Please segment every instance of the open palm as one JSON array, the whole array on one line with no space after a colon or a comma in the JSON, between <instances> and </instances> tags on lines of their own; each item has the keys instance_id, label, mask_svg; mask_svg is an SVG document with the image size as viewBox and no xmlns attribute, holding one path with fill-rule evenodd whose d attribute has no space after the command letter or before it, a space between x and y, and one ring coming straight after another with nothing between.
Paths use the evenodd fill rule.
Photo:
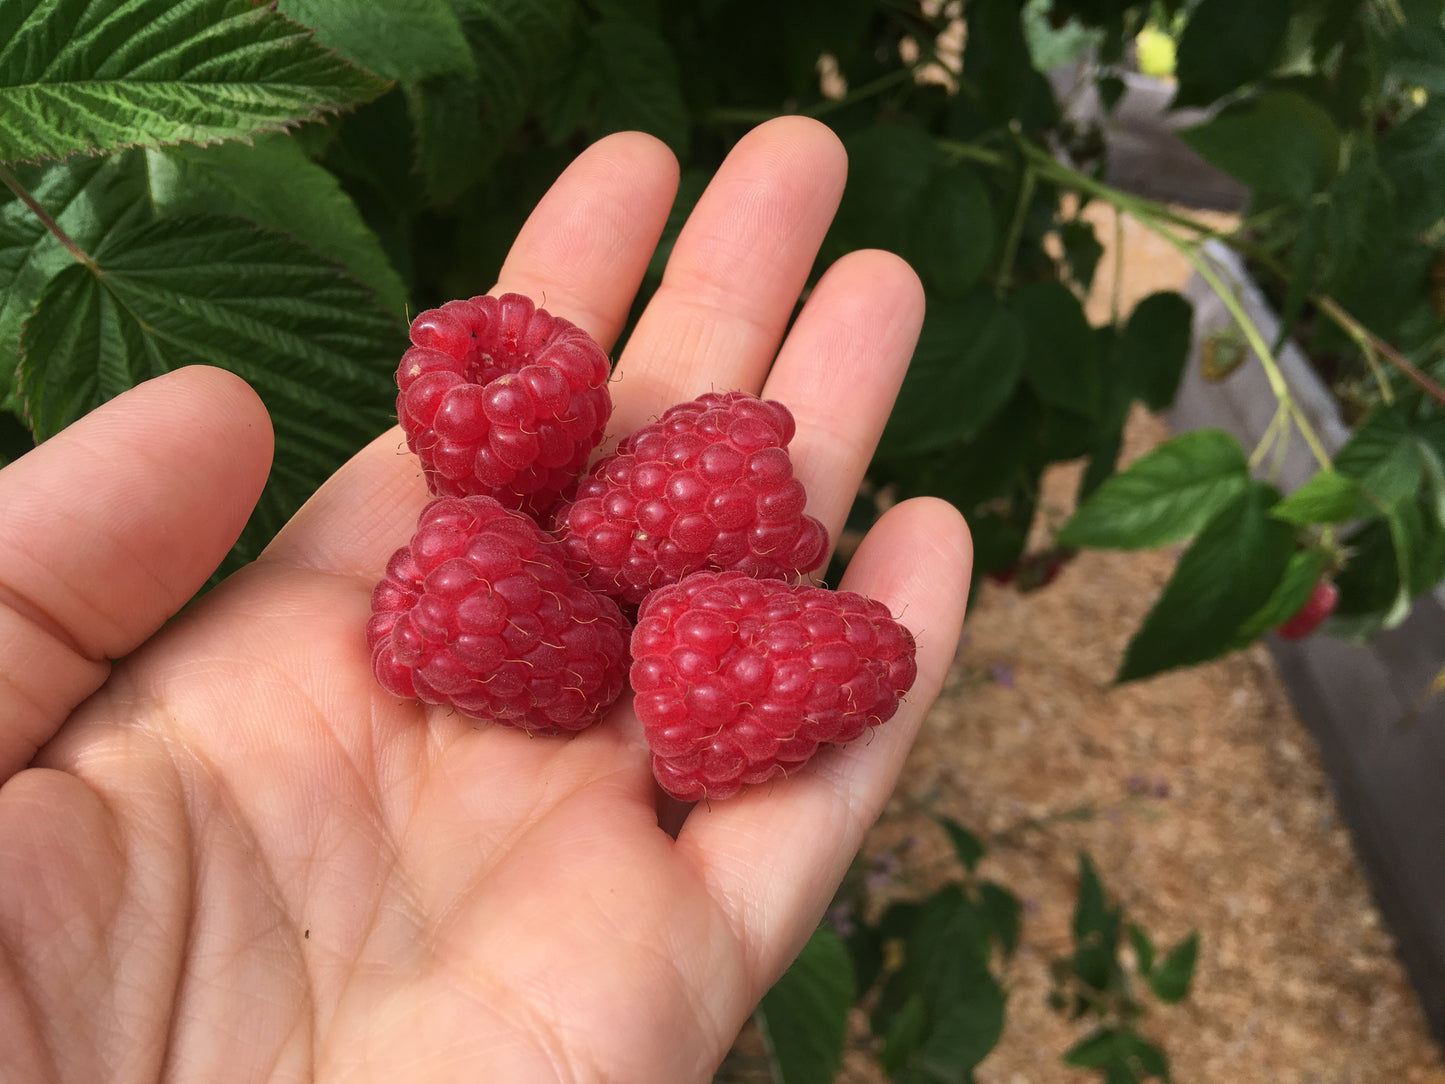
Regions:
<instances>
[{"instance_id":1,"label":"open palm","mask_svg":"<svg viewBox=\"0 0 1445 1084\"><path fill-rule=\"evenodd\" d=\"M961 519L941 501L908 501L889 512L860 548L844 585L885 601L918 635L920 677L902 711L868 741L822 753L803 773L717 804L681 811L659 801L640 727L625 696L603 723L573 738L537 737L387 696L373 681L363 634L371 588L427 498L419 467L394 430L352 458L257 560L161 628L211 571L242 526L270 464L269 422L251 390L219 370L186 369L140 386L0 472L0 780L0 1078L29 1081L322 1079L677 1082L708 1079L749 1012L803 944L886 797L955 648L968 584L969 541ZM836 535L890 407L922 319L922 292L909 268L884 252L853 253L828 270L783 338L842 189L846 161L833 135L813 122L787 118L756 129L731 155L689 221L614 375L614 437L701 391L741 388L784 401L798 418L793 457L815 513ZM621 329L676 192L677 164L656 140L626 133L596 143L559 179L516 240L497 288L529 295L611 345Z\"/></svg>"}]
</instances>

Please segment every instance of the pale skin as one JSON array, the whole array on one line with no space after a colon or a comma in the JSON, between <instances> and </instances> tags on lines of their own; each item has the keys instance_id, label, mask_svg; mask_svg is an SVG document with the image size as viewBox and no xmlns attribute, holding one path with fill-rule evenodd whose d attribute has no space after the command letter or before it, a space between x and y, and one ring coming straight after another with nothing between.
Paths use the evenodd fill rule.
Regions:
<instances>
[{"instance_id":1,"label":"pale skin","mask_svg":"<svg viewBox=\"0 0 1445 1084\"><path fill-rule=\"evenodd\" d=\"M428 497L417 464L394 429L360 452L299 512L260 559L165 625L227 552L260 490L272 455L269 419L248 386L220 370L189 368L152 381L109 403L0 473L0 876L0 1079L34 1081L438 1080L680 1082L708 1080L754 1006L802 947L887 797L956 649L969 582L970 536L952 507L927 498L898 504L869 533L840 586L883 600L918 635L920 676L897 717L856 745L826 751L799 774L727 801L680 811L659 802L640 725L625 697L602 724L572 738L535 737L387 695L373 681L363 635L371 588ZM788 117L756 128L734 151L692 216L615 372L613 437L706 390L744 389L781 400L797 415L793 458L815 514L837 535L901 380L923 316L923 293L911 269L886 252L854 252L831 267L783 336L845 182L845 153L831 132L812 121ZM559 179L518 236L494 292L523 292L612 348L676 192L677 163L658 141L623 133L594 144Z\"/></svg>"}]
</instances>

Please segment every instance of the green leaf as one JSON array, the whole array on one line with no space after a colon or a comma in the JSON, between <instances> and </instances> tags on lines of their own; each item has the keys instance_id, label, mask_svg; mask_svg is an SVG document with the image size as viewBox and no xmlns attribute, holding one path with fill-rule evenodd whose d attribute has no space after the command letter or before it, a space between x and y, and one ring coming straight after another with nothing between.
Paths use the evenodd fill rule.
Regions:
<instances>
[{"instance_id":1,"label":"green leaf","mask_svg":"<svg viewBox=\"0 0 1445 1084\"><path fill-rule=\"evenodd\" d=\"M904 1076L904 1081L967 1081L969 1073L997 1046L1004 1025L1005 997L996 980L985 969L969 972L970 980L943 1009L913 1058L915 1072Z\"/></svg>"},{"instance_id":2,"label":"green leaf","mask_svg":"<svg viewBox=\"0 0 1445 1084\"><path fill-rule=\"evenodd\" d=\"M1161 1050L1128 1026L1100 1026L1080 1040L1063 1055L1064 1063L1075 1067L1105 1070L1108 1084L1131 1082L1150 1077L1168 1080L1170 1075L1168 1060Z\"/></svg>"},{"instance_id":3,"label":"green leaf","mask_svg":"<svg viewBox=\"0 0 1445 1084\"><path fill-rule=\"evenodd\" d=\"M816 930L798 958L760 1003L756 1016L767 1045L776 1084L826 1084L834 1080L841 1065L847 1033L848 1014L855 995L853 977L848 950L841 938L826 926Z\"/></svg>"},{"instance_id":4,"label":"green leaf","mask_svg":"<svg viewBox=\"0 0 1445 1084\"><path fill-rule=\"evenodd\" d=\"M1142 927L1135 923L1130 923L1128 927L1128 934L1136 956L1137 968L1140 974L1146 976L1153 968L1155 956L1155 948L1149 935Z\"/></svg>"},{"instance_id":5,"label":"green leaf","mask_svg":"<svg viewBox=\"0 0 1445 1084\"><path fill-rule=\"evenodd\" d=\"M1109 1027L1099 1027L1092 1031L1067 1051L1062 1058L1065 1064L1080 1068L1101 1068L1121 1059L1120 1029Z\"/></svg>"},{"instance_id":6,"label":"green leaf","mask_svg":"<svg viewBox=\"0 0 1445 1084\"><path fill-rule=\"evenodd\" d=\"M1104 253L1103 245L1099 241L1092 223L1082 218L1076 218L1060 224L1058 228L1059 238L1072 281L1085 293L1090 290L1098 264Z\"/></svg>"},{"instance_id":7,"label":"green leaf","mask_svg":"<svg viewBox=\"0 0 1445 1084\"><path fill-rule=\"evenodd\" d=\"M1269 73L1284 42L1289 23L1289 4L1254 0L1202 0L1191 12L1177 47L1176 70L1179 87L1173 102L1174 107L1207 105L1242 86L1257 81Z\"/></svg>"},{"instance_id":8,"label":"green leaf","mask_svg":"<svg viewBox=\"0 0 1445 1084\"><path fill-rule=\"evenodd\" d=\"M934 173L945 166L947 160L929 136L919 129L891 124L874 124L845 139L849 171L844 194L830 231L829 247L839 255L856 249L882 248L907 257L914 214Z\"/></svg>"},{"instance_id":9,"label":"green leaf","mask_svg":"<svg viewBox=\"0 0 1445 1084\"><path fill-rule=\"evenodd\" d=\"M981 969L986 972L990 954L989 932L978 910L956 883L942 888L926 900L908 940L904 975L911 988L923 993L931 1007L945 1005L973 982L973 973Z\"/></svg>"},{"instance_id":10,"label":"green leaf","mask_svg":"<svg viewBox=\"0 0 1445 1084\"><path fill-rule=\"evenodd\" d=\"M1402 589L1394 532L1388 520L1380 519L1366 524L1342 539L1351 552L1350 561L1335 579L1340 592L1336 613L1368 631L1374 631L1393 611L1409 604L1408 592Z\"/></svg>"},{"instance_id":11,"label":"green leaf","mask_svg":"<svg viewBox=\"0 0 1445 1084\"><path fill-rule=\"evenodd\" d=\"M1324 468L1318 471L1302 485L1271 510L1271 515L1286 522L1301 525L1342 523L1366 515L1370 511L1363 501L1364 493L1361 482L1333 469Z\"/></svg>"},{"instance_id":12,"label":"green leaf","mask_svg":"<svg viewBox=\"0 0 1445 1084\"><path fill-rule=\"evenodd\" d=\"M1321 287L1327 292L1334 292L1363 268L1368 268L1394 244L1397 234L1397 212L1392 185L1379 168L1373 156L1361 154L1336 179L1329 191L1325 252L1325 278Z\"/></svg>"},{"instance_id":13,"label":"green leaf","mask_svg":"<svg viewBox=\"0 0 1445 1084\"><path fill-rule=\"evenodd\" d=\"M545 130L552 139L560 140L581 128L594 137L625 130L643 130L666 142L680 159L687 161L691 136L690 117L682 90L677 58L669 41L647 23L618 15L606 17L577 35L569 54L543 89L539 105Z\"/></svg>"},{"instance_id":14,"label":"green leaf","mask_svg":"<svg viewBox=\"0 0 1445 1084\"><path fill-rule=\"evenodd\" d=\"M1163 291L1148 295L1135 306L1120 337L1118 364L1135 396L1151 410L1161 411L1172 405L1188 358L1192 337L1193 308L1190 302L1177 292Z\"/></svg>"},{"instance_id":15,"label":"green leaf","mask_svg":"<svg viewBox=\"0 0 1445 1084\"><path fill-rule=\"evenodd\" d=\"M542 85L565 50L575 22L575 0L454 0L475 64L476 76L440 76L406 86L409 108L417 129L419 163L432 199L443 204L455 198L493 166L526 119Z\"/></svg>"},{"instance_id":16,"label":"green leaf","mask_svg":"<svg viewBox=\"0 0 1445 1084\"><path fill-rule=\"evenodd\" d=\"M472 74L476 69L459 21L448 0L366 0L365 4L349 0L278 0L279 11L315 31L317 41L386 79L414 81L437 75L457 73Z\"/></svg>"},{"instance_id":17,"label":"green leaf","mask_svg":"<svg viewBox=\"0 0 1445 1084\"><path fill-rule=\"evenodd\" d=\"M1335 176L1340 154L1340 135L1330 117L1319 105L1295 91L1273 90L1233 107L1202 123L1179 131L1180 137L1202 156L1250 188L1257 199L1279 199L1301 203L1312 194L1324 190Z\"/></svg>"},{"instance_id":18,"label":"green leaf","mask_svg":"<svg viewBox=\"0 0 1445 1084\"><path fill-rule=\"evenodd\" d=\"M924 190L912 213L908 254L926 285L944 296L959 298L975 285L990 263L996 241L995 220L987 188L975 169L966 163L938 171Z\"/></svg>"},{"instance_id":19,"label":"green leaf","mask_svg":"<svg viewBox=\"0 0 1445 1084\"><path fill-rule=\"evenodd\" d=\"M1438 5L1432 1L1403 6L1408 22L1399 27L1391 42L1392 59L1391 72L1401 83L1417 85L1433 93L1445 93L1445 28L1442 28Z\"/></svg>"},{"instance_id":20,"label":"green leaf","mask_svg":"<svg viewBox=\"0 0 1445 1084\"><path fill-rule=\"evenodd\" d=\"M1083 505L1103 483L1115 474L1122 449L1124 432L1136 392L1121 360L1121 336L1114 325L1106 324L1094 330L1095 350L1101 361L1101 406L1088 447L1083 451L1089 461L1080 479L1076 496L1076 506Z\"/></svg>"},{"instance_id":21,"label":"green leaf","mask_svg":"<svg viewBox=\"0 0 1445 1084\"><path fill-rule=\"evenodd\" d=\"M16 167L18 181L83 250L91 249L106 233L148 220L150 210L137 152L109 159L79 157L62 164ZM56 275L75 264L75 257L8 188L0 188L0 371L7 387L14 372L22 327L47 283Z\"/></svg>"},{"instance_id":22,"label":"green leaf","mask_svg":"<svg viewBox=\"0 0 1445 1084\"><path fill-rule=\"evenodd\" d=\"M1012 955L1018 947L1022 915L1022 904L1016 895L1003 886L991 881L984 881L978 887L980 905L1000 948L1006 957Z\"/></svg>"},{"instance_id":23,"label":"green leaf","mask_svg":"<svg viewBox=\"0 0 1445 1084\"><path fill-rule=\"evenodd\" d=\"M1102 991L1110 988L1118 971L1117 954L1121 920L1120 910L1109 906L1104 887L1092 860L1086 852L1079 852L1080 870L1078 892L1072 922L1074 950L1070 965L1075 975L1083 982L1094 989Z\"/></svg>"},{"instance_id":24,"label":"green leaf","mask_svg":"<svg viewBox=\"0 0 1445 1084\"><path fill-rule=\"evenodd\" d=\"M243 138L261 131L281 129L379 95L386 84L321 47L303 27L250 0L134 0L123 5L106 0L0 0L0 26L15 28L0 47L0 161L34 160L129 147Z\"/></svg>"},{"instance_id":25,"label":"green leaf","mask_svg":"<svg viewBox=\"0 0 1445 1084\"><path fill-rule=\"evenodd\" d=\"M990 952L990 930L982 914L957 884L948 885L928 898L915 913L907 934L903 964L885 987L873 1018L874 1029L886 1035L882 1060L886 1070L901 1080L959 1080L994 1047L1002 1030L1004 994L987 968Z\"/></svg>"},{"instance_id":26,"label":"green leaf","mask_svg":"<svg viewBox=\"0 0 1445 1084\"><path fill-rule=\"evenodd\" d=\"M235 219L193 216L162 221L108 237L95 253L100 273L78 264L58 274L44 290L22 340L20 391L37 432L43 439L143 379L192 363L220 365L248 380L266 403L276 431L276 454L269 482L234 556L248 560L345 459L389 425L395 399L391 375L404 340L391 320L378 311L368 290L326 260L286 237Z\"/></svg>"},{"instance_id":27,"label":"green leaf","mask_svg":"<svg viewBox=\"0 0 1445 1084\"><path fill-rule=\"evenodd\" d=\"M1199 935L1196 930L1174 946L1149 974L1149 982L1156 996L1165 1003L1177 1003L1187 995L1197 962L1199 945Z\"/></svg>"},{"instance_id":28,"label":"green leaf","mask_svg":"<svg viewBox=\"0 0 1445 1084\"><path fill-rule=\"evenodd\" d=\"M1414 497L1419 489L1423 475L1418 439L1410 430L1407 422L1397 410L1383 406L1374 410L1358 425L1348 441L1336 454L1333 461L1335 471L1358 482L1365 493L1382 507L1391 507Z\"/></svg>"},{"instance_id":29,"label":"green leaf","mask_svg":"<svg viewBox=\"0 0 1445 1084\"><path fill-rule=\"evenodd\" d=\"M975 436L917 455L873 462L869 477L881 484L894 484L901 496L930 495L947 500L971 517L980 504L1005 497L1032 474L1029 462L1040 439L1041 414L1035 397L1025 389L1005 403Z\"/></svg>"},{"instance_id":30,"label":"green leaf","mask_svg":"<svg viewBox=\"0 0 1445 1084\"><path fill-rule=\"evenodd\" d=\"M922 997L916 994L907 998L898 1011L889 1018L888 1026L884 1034L880 1060L881 1067L892 1077L899 1073L907 1064L926 1038L928 1025L926 1008Z\"/></svg>"},{"instance_id":31,"label":"green leaf","mask_svg":"<svg viewBox=\"0 0 1445 1084\"><path fill-rule=\"evenodd\" d=\"M284 233L344 265L352 275L375 290L382 307L400 324L406 321L408 298L406 289L375 236L333 174L308 159L295 139L273 134L257 139L254 146L232 143L203 148L185 146L147 152L146 168L152 202L158 215L171 216L203 212L241 217Z\"/></svg>"},{"instance_id":32,"label":"green leaf","mask_svg":"<svg viewBox=\"0 0 1445 1084\"><path fill-rule=\"evenodd\" d=\"M976 580L986 572L1010 567L1023 556L1037 511L1040 478L1036 472L1033 477L1016 481L1006 495L975 510L968 520L974 544L975 565L974 574Z\"/></svg>"},{"instance_id":33,"label":"green leaf","mask_svg":"<svg viewBox=\"0 0 1445 1084\"><path fill-rule=\"evenodd\" d=\"M940 448L976 433L1010 397L1022 374L1025 345L1024 331L1014 310L994 298L991 291L979 290L957 304L930 298L924 326L909 369L877 451L881 459L894 458Z\"/></svg>"},{"instance_id":34,"label":"green leaf","mask_svg":"<svg viewBox=\"0 0 1445 1084\"><path fill-rule=\"evenodd\" d=\"M1309 295L1315 291L1318 280L1322 277L1321 256L1326 242L1330 219L1330 201L1322 197L1316 197L1309 202L1293 243L1293 257L1285 298L1280 308L1278 331L1270 350L1277 355L1292 335Z\"/></svg>"},{"instance_id":35,"label":"green leaf","mask_svg":"<svg viewBox=\"0 0 1445 1084\"><path fill-rule=\"evenodd\" d=\"M970 872L974 872L985 853L985 848L976 835L951 818L941 817L938 822L948 835L958 861Z\"/></svg>"},{"instance_id":36,"label":"green leaf","mask_svg":"<svg viewBox=\"0 0 1445 1084\"><path fill-rule=\"evenodd\" d=\"M1278 491L1265 483L1251 482L1247 489L1214 515L1181 558L1169 582L1129 644L1117 680L1121 683L1214 658L1229 649L1239 628L1268 602L1295 550L1293 527L1268 515L1279 499Z\"/></svg>"},{"instance_id":37,"label":"green leaf","mask_svg":"<svg viewBox=\"0 0 1445 1084\"><path fill-rule=\"evenodd\" d=\"M1402 604L1436 586L1445 576L1445 529L1433 514L1434 508L1419 500L1398 504L1387 516L1402 582Z\"/></svg>"},{"instance_id":38,"label":"green leaf","mask_svg":"<svg viewBox=\"0 0 1445 1084\"><path fill-rule=\"evenodd\" d=\"M1384 136L1378 147L1380 169L1394 186L1396 208L1400 215L1402 229L1411 233L1426 231L1445 216L1445 185L1441 185L1440 178L1445 172L1445 97L1435 96L1422 108Z\"/></svg>"},{"instance_id":39,"label":"green leaf","mask_svg":"<svg viewBox=\"0 0 1445 1084\"><path fill-rule=\"evenodd\" d=\"M1099 413L1102 386L1096 347L1097 342L1078 298L1057 280L1026 285L1015 292L1012 302L1025 333L1026 350L1024 362L1025 375L1044 404L1090 418L1096 417Z\"/></svg>"},{"instance_id":40,"label":"green leaf","mask_svg":"<svg viewBox=\"0 0 1445 1084\"><path fill-rule=\"evenodd\" d=\"M1187 433L1167 441L1120 473L1105 481L1065 525L1058 535L1060 543L1078 547L1140 549L1156 547L1191 536L1220 510L1249 489L1247 458L1234 437L1220 430L1205 429Z\"/></svg>"},{"instance_id":41,"label":"green leaf","mask_svg":"<svg viewBox=\"0 0 1445 1084\"><path fill-rule=\"evenodd\" d=\"M968 36L963 59L963 82L973 91L968 97L976 97L986 114L1001 121L1016 120L1025 133L1035 133L1055 122L1058 116L1057 106L1049 82L1034 66L1023 31L1020 7L1016 0L973 0L968 6Z\"/></svg>"},{"instance_id":42,"label":"green leaf","mask_svg":"<svg viewBox=\"0 0 1445 1084\"><path fill-rule=\"evenodd\" d=\"M1291 558L1267 602L1239 628L1232 640L1231 650L1245 647L1266 632L1279 626L1297 613L1305 604L1324 573L1325 557L1319 550L1310 549L1297 552Z\"/></svg>"},{"instance_id":43,"label":"green leaf","mask_svg":"<svg viewBox=\"0 0 1445 1084\"><path fill-rule=\"evenodd\" d=\"M1158 1046L1136 1033L1131 1032L1132 1040L1128 1056L1131 1066L1137 1065L1146 1078L1152 1077L1167 1081L1171 1079L1169 1060Z\"/></svg>"}]
</instances>

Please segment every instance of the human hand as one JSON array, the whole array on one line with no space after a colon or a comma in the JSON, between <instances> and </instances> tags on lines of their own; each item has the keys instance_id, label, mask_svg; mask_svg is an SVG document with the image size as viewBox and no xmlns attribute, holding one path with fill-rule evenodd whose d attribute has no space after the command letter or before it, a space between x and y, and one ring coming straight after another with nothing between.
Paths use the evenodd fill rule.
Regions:
<instances>
[{"instance_id":1,"label":"human hand","mask_svg":"<svg viewBox=\"0 0 1445 1084\"><path fill-rule=\"evenodd\" d=\"M419 468L395 429L360 452L293 518L262 556L161 629L218 563L247 517L270 465L269 421L249 388L220 370L186 369L141 385L0 472L0 780L0 1078L29 1081L321 1079L676 1082L709 1079L748 1014L805 942L887 796L956 648L969 581L970 541L960 516L938 500L906 501L888 512L862 544L842 586L881 599L917 633L919 678L900 712L864 742L823 752L796 776L679 816L658 798L641 729L625 697L601 724L571 738L538 737L392 697L374 684L363 634L372 587L427 499ZM810 120L782 119L757 128L729 157L678 239L664 280L617 363L612 433L627 433L670 405L709 390L746 389L786 403L798 419L791 451L813 513L837 536L891 405L922 321L923 295L913 272L888 253L854 252L829 269L783 336L843 187L845 156L831 132ZM556 183L517 238L496 289L529 295L611 346L623 325L676 191L677 163L655 139L622 133L590 147Z\"/></svg>"}]
</instances>

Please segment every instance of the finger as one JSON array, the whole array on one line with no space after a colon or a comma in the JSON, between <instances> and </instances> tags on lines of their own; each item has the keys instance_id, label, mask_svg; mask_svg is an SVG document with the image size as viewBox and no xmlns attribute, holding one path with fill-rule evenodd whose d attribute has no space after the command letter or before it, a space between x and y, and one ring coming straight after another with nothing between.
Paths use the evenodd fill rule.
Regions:
<instances>
[{"instance_id":1,"label":"finger","mask_svg":"<svg viewBox=\"0 0 1445 1084\"><path fill-rule=\"evenodd\" d=\"M615 404L612 431L628 434L669 406L711 390L758 390L772 361L840 199L846 175L846 155L840 142L828 127L806 118L786 117L763 124L746 135L729 154L690 215L673 248L661 285L642 315L618 364L612 387Z\"/></svg>"},{"instance_id":2,"label":"finger","mask_svg":"<svg viewBox=\"0 0 1445 1084\"><path fill-rule=\"evenodd\" d=\"M529 217L507 255L493 293L516 292L533 298L538 304L582 327L609 351L621 331L665 225L678 185L678 163L664 143L643 133L625 132L603 139L589 148L560 176Z\"/></svg>"},{"instance_id":3,"label":"finger","mask_svg":"<svg viewBox=\"0 0 1445 1084\"><path fill-rule=\"evenodd\" d=\"M821 520L836 541L893 406L915 347L924 316L924 292L916 274L901 258L882 251L858 251L842 258L819 281L793 326L764 385L763 395L791 407L798 427L789 448L796 472L808 491L808 512Z\"/></svg>"},{"instance_id":4,"label":"finger","mask_svg":"<svg viewBox=\"0 0 1445 1084\"><path fill-rule=\"evenodd\" d=\"M240 379L222 370L193 366L155 378L117 397L0 471L0 760L0 780L22 768L76 706L107 678L110 660L132 651L185 603L215 569L241 531L265 483L272 452L271 421L256 394Z\"/></svg>"},{"instance_id":5,"label":"finger","mask_svg":"<svg viewBox=\"0 0 1445 1084\"><path fill-rule=\"evenodd\" d=\"M609 136L588 148L562 174L533 211L505 261L495 292L516 291L546 302L549 311L573 321L610 348L625 321L667 218L677 185L677 163L663 143L635 132ZM410 537L420 509L428 498L419 463L408 450L400 429L392 428L344 465L280 532L262 559L300 567L319 569L374 580L393 551Z\"/></svg>"},{"instance_id":6,"label":"finger","mask_svg":"<svg viewBox=\"0 0 1445 1084\"><path fill-rule=\"evenodd\" d=\"M895 506L878 521L855 555L841 586L883 601L916 636L918 671L915 683L895 717L847 747L823 749L799 775L692 812L677 839L680 853L694 862L744 945L749 971L758 985L750 994L760 996L801 947L823 913L832 894L892 790L923 717L936 699L956 650L966 605L972 561L971 539L961 516L950 504L921 497Z\"/></svg>"}]
</instances>

